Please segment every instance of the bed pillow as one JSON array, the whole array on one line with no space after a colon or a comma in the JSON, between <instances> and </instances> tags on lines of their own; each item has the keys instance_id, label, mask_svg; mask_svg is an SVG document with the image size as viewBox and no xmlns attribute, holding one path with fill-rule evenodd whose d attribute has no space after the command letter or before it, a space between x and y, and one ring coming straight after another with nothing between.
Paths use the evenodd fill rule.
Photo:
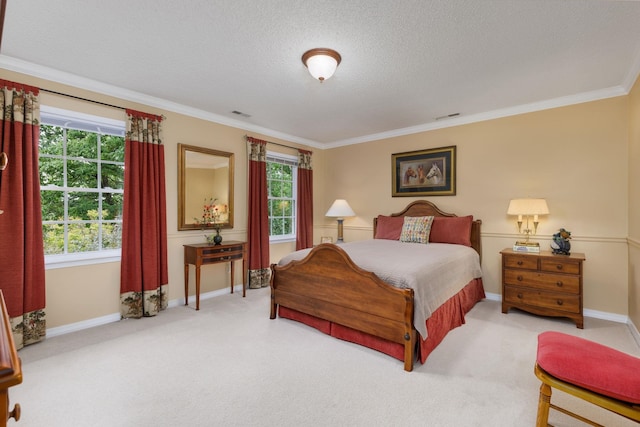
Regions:
<instances>
[{"instance_id":1,"label":"bed pillow","mask_svg":"<svg viewBox=\"0 0 640 427\"><path fill-rule=\"evenodd\" d=\"M400 237L400 241L405 242L421 243L428 244L429 242L429 237L431 228L434 218L433 216L425 216L421 217L404 217L404 220L402 230Z\"/></svg>"},{"instance_id":2,"label":"bed pillow","mask_svg":"<svg viewBox=\"0 0 640 427\"><path fill-rule=\"evenodd\" d=\"M396 217L379 215L377 218L376 233L374 238L377 239L399 240L402 230L404 222L404 217L400 216L394 216Z\"/></svg>"},{"instance_id":3,"label":"bed pillow","mask_svg":"<svg viewBox=\"0 0 640 427\"><path fill-rule=\"evenodd\" d=\"M473 215L461 217L435 217L430 231L429 241L433 243L443 243L458 244L467 246L471 246L470 234L473 220Z\"/></svg>"}]
</instances>

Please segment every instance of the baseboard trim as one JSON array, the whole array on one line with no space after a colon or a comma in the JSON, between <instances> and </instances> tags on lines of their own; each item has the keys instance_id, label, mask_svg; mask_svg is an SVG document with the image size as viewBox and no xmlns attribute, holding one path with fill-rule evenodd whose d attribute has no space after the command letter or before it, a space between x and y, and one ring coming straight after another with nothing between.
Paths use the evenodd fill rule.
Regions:
<instances>
[{"instance_id":1,"label":"baseboard trim","mask_svg":"<svg viewBox=\"0 0 640 427\"><path fill-rule=\"evenodd\" d=\"M49 338L74 332L119 321L121 318L120 312L99 317L58 327L50 328L46 330L46 336ZM633 322L627 316L594 310L584 309L584 316L594 318L627 324L632 335L639 347L640 345L640 333ZM205 300L227 294L229 289L226 288L201 294L200 299ZM180 298L169 301L168 308L172 308L184 305L184 298ZM501 302L502 298L501 294L490 293L486 293L486 300ZM235 285L234 292L242 292L242 285ZM189 304L195 304L195 295L189 296Z\"/></svg>"},{"instance_id":2,"label":"baseboard trim","mask_svg":"<svg viewBox=\"0 0 640 427\"><path fill-rule=\"evenodd\" d=\"M584 316L586 317L599 319L606 320L618 323L624 323L628 324L631 323L629 318L625 315L618 314L599 311L598 310L584 309L583 312ZM502 302L502 295L493 293L486 293L486 299L488 300Z\"/></svg>"},{"instance_id":3,"label":"baseboard trim","mask_svg":"<svg viewBox=\"0 0 640 427\"><path fill-rule=\"evenodd\" d=\"M95 318L58 327L50 328L46 329L46 337L49 338L74 332L119 321L121 318L120 312L111 314ZM200 295L200 301L205 300L223 295L229 292L228 288L218 290L209 292ZM169 301L168 308L172 308L184 305L184 298L180 298ZM236 285L234 288L234 292L242 292L242 285ZM195 295L189 297L189 304L195 304Z\"/></svg>"}]
</instances>

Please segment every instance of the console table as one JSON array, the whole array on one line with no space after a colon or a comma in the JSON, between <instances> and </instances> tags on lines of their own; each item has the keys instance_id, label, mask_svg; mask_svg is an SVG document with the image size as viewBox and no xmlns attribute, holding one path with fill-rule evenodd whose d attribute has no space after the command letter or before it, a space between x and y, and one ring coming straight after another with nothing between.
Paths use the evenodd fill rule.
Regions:
<instances>
[{"instance_id":1,"label":"console table","mask_svg":"<svg viewBox=\"0 0 640 427\"><path fill-rule=\"evenodd\" d=\"M196 310L199 310L200 286L200 269L202 265L222 263L230 262L231 293L234 293L234 261L238 260L242 260L243 266L243 279L242 283L243 297L246 297L246 277L247 243L240 241L230 241L217 245L211 245L207 243L184 245L185 300L185 305L188 305L189 264L194 265L196 274L195 278L196 292Z\"/></svg>"}]
</instances>

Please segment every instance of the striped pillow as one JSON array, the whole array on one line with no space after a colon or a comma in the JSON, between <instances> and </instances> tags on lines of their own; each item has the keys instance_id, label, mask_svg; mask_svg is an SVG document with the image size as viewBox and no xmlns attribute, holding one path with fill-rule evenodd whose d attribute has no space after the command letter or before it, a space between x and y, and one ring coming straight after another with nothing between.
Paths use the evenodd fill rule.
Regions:
<instances>
[{"instance_id":1,"label":"striped pillow","mask_svg":"<svg viewBox=\"0 0 640 427\"><path fill-rule=\"evenodd\" d=\"M434 217L432 216L425 216L421 217L405 217L402 230L400 237L400 242L408 242L428 244L430 232Z\"/></svg>"}]
</instances>

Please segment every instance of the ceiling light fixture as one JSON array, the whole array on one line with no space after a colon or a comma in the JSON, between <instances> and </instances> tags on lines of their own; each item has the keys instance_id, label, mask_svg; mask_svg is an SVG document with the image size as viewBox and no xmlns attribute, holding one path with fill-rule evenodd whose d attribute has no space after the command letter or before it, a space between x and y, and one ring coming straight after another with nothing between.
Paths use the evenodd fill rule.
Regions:
<instances>
[{"instance_id":1,"label":"ceiling light fixture","mask_svg":"<svg viewBox=\"0 0 640 427\"><path fill-rule=\"evenodd\" d=\"M309 71L312 76L322 82L327 79L328 79L334 74L337 67L341 61L341 56L337 51L326 48L315 48L310 50L309 50L302 55L302 61Z\"/></svg>"}]
</instances>

